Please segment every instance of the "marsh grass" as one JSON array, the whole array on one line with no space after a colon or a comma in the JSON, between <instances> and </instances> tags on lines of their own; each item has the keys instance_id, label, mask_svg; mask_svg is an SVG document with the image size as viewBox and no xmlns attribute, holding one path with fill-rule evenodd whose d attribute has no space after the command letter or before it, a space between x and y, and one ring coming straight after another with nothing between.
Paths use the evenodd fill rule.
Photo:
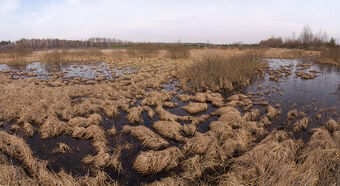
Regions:
<instances>
[{"instance_id":1,"label":"marsh grass","mask_svg":"<svg viewBox=\"0 0 340 186\"><path fill-rule=\"evenodd\" d=\"M9 65L16 67L24 66L27 62L28 61L26 58L33 53L33 50L29 48L19 47L21 46L17 46L15 47L10 49L4 53L2 53L1 58L5 58L6 63Z\"/></svg>"},{"instance_id":2,"label":"marsh grass","mask_svg":"<svg viewBox=\"0 0 340 186\"><path fill-rule=\"evenodd\" d=\"M167 50L166 57L173 59L185 59L190 57L190 49L184 45L179 43L177 44L173 44L167 47Z\"/></svg>"},{"instance_id":3,"label":"marsh grass","mask_svg":"<svg viewBox=\"0 0 340 186\"><path fill-rule=\"evenodd\" d=\"M43 61L49 63L55 63L74 62L79 62L83 61L84 62L99 61L103 58L104 54L100 49L94 48L90 48L92 49L76 50L70 50L66 49L60 50L53 50L45 53L42 58Z\"/></svg>"},{"instance_id":4,"label":"marsh grass","mask_svg":"<svg viewBox=\"0 0 340 186\"><path fill-rule=\"evenodd\" d=\"M9 55L14 58L24 57L33 53L33 50L29 48L26 48L18 46L13 48L9 51Z\"/></svg>"},{"instance_id":5,"label":"marsh grass","mask_svg":"<svg viewBox=\"0 0 340 186\"><path fill-rule=\"evenodd\" d=\"M43 57L43 61L50 63L59 63L63 61L63 56L67 55L69 52L68 50L64 50L60 51L56 50L53 50L53 51L45 53Z\"/></svg>"},{"instance_id":6,"label":"marsh grass","mask_svg":"<svg viewBox=\"0 0 340 186\"><path fill-rule=\"evenodd\" d=\"M329 48L322 51L320 57L317 58L317 61L321 63L336 65L340 66L340 47L336 47L332 48Z\"/></svg>"},{"instance_id":7,"label":"marsh grass","mask_svg":"<svg viewBox=\"0 0 340 186\"><path fill-rule=\"evenodd\" d=\"M159 55L159 51L160 49L158 45L151 43L139 43L128 47L126 50L127 55L130 57L137 58L137 57L148 58L156 57Z\"/></svg>"},{"instance_id":8,"label":"marsh grass","mask_svg":"<svg viewBox=\"0 0 340 186\"><path fill-rule=\"evenodd\" d=\"M207 90L224 92L225 91L230 91L238 87L242 87L249 84L251 78L256 72L261 63L264 51L260 50L251 50L236 56L226 56L218 54L212 53L206 55L201 58L195 59L192 65L181 71L179 76L184 79L188 81L190 85L189 89L193 91L203 91Z\"/></svg>"}]
</instances>

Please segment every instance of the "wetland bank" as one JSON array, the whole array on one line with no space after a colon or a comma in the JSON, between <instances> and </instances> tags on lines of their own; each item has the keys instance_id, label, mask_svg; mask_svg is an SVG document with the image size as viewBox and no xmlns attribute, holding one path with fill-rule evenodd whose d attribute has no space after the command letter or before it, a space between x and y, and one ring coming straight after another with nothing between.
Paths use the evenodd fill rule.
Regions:
<instances>
[{"instance_id":1,"label":"wetland bank","mask_svg":"<svg viewBox=\"0 0 340 186\"><path fill-rule=\"evenodd\" d=\"M340 70L339 66L316 63L320 52L297 49L189 49L177 48L158 51L137 47L132 50L94 51L52 51L35 52L22 58L8 56L4 54L0 66L0 184L10 185L187 185L340 185L340 79ZM54 57L59 60L45 61Z\"/></svg>"}]
</instances>

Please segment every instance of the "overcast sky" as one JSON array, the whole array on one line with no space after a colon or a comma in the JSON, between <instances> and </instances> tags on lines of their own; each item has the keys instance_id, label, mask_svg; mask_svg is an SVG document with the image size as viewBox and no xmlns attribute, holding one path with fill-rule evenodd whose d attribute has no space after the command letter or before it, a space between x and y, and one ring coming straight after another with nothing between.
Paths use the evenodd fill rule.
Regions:
<instances>
[{"instance_id":1,"label":"overcast sky","mask_svg":"<svg viewBox=\"0 0 340 186\"><path fill-rule=\"evenodd\" d=\"M71 39L87 39L91 37L107 37L132 41L171 42L179 41L186 42L234 43L232 42L256 43L273 35L282 37L291 36L294 31L297 37L305 24L309 25L315 33L321 29L340 41L340 0L334 0L208 0L87 0L0 0L0 40L17 40L23 38L48 38Z\"/></svg>"}]
</instances>

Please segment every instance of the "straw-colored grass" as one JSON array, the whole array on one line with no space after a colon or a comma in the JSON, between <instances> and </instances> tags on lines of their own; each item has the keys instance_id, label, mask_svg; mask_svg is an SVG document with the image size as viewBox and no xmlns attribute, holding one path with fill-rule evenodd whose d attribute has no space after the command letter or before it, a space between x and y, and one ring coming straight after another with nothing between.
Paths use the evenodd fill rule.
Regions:
<instances>
[{"instance_id":1,"label":"straw-colored grass","mask_svg":"<svg viewBox=\"0 0 340 186\"><path fill-rule=\"evenodd\" d=\"M177 44L173 44L167 47L167 51L166 56L167 57L174 59L185 59L190 57L190 48L182 44L178 43Z\"/></svg>"},{"instance_id":2,"label":"straw-colored grass","mask_svg":"<svg viewBox=\"0 0 340 186\"><path fill-rule=\"evenodd\" d=\"M170 146L169 145L169 143L164 139L157 134L153 132L148 128L144 126L127 126L127 125L123 127L122 132L127 133L125 134L130 134L134 137L145 147L156 150L159 149Z\"/></svg>"},{"instance_id":3,"label":"straw-colored grass","mask_svg":"<svg viewBox=\"0 0 340 186\"><path fill-rule=\"evenodd\" d=\"M320 63L327 64L335 65L340 66L340 48L338 47L332 47L334 48L329 48L325 49L321 52L320 56L316 58L316 61Z\"/></svg>"},{"instance_id":4,"label":"straw-colored grass","mask_svg":"<svg viewBox=\"0 0 340 186\"><path fill-rule=\"evenodd\" d=\"M63 143L58 143L58 146L54 149L51 151L54 153L63 153L61 154L70 153L72 152L72 150L67 144Z\"/></svg>"},{"instance_id":5,"label":"straw-colored grass","mask_svg":"<svg viewBox=\"0 0 340 186\"><path fill-rule=\"evenodd\" d=\"M191 114L195 114L203 112L207 110L208 109L208 105L205 103L201 103L191 102L187 105L182 107L182 109Z\"/></svg>"},{"instance_id":6,"label":"straw-colored grass","mask_svg":"<svg viewBox=\"0 0 340 186\"><path fill-rule=\"evenodd\" d=\"M186 140L186 139L181 133L183 129L183 126L176 122L170 121L158 121L154 123L153 123L152 127L160 134L165 137L171 139L182 142L185 142Z\"/></svg>"},{"instance_id":7,"label":"straw-colored grass","mask_svg":"<svg viewBox=\"0 0 340 186\"><path fill-rule=\"evenodd\" d=\"M300 120L296 122L295 123L293 128L294 132L300 132L302 130L306 130L307 127L310 122L310 119L307 117L305 117Z\"/></svg>"},{"instance_id":8,"label":"straw-colored grass","mask_svg":"<svg viewBox=\"0 0 340 186\"><path fill-rule=\"evenodd\" d=\"M137 171L139 173L145 175L155 174L160 172L163 171L168 171L175 168L179 165L179 160L184 157L183 156L182 152L176 147L171 147L164 150L158 151L145 151L139 154L135 160L133 164L133 169Z\"/></svg>"},{"instance_id":9,"label":"straw-colored grass","mask_svg":"<svg viewBox=\"0 0 340 186\"><path fill-rule=\"evenodd\" d=\"M206 90L217 91L230 91L238 87L241 87L249 84L251 77L257 72L257 68L259 67L263 53L263 51L253 50L244 53L238 56L225 56L218 54L213 53L202 57L197 59L187 68L179 72L179 77L187 81L188 82L184 82L190 84L190 89L196 91L202 91Z\"/></svg>"}]
</instances>

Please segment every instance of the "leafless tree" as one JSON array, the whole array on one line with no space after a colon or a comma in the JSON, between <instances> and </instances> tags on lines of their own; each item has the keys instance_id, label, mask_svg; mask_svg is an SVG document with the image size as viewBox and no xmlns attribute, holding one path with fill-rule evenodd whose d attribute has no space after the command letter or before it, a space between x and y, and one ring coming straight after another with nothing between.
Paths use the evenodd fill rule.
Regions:
<instances>
[{"instance_id":1,"label":"leafless tree","mask_svg":"<svg viewBox=\"0 0 340 186\"><path fill-rule=\"evenodd\" d=\"M303 29L300 35L299 40L302 45L306 48L308 48L311 44L313 40L313 33L311 28L307 25L303 28Z\"/></svg>"}]
</instances>

